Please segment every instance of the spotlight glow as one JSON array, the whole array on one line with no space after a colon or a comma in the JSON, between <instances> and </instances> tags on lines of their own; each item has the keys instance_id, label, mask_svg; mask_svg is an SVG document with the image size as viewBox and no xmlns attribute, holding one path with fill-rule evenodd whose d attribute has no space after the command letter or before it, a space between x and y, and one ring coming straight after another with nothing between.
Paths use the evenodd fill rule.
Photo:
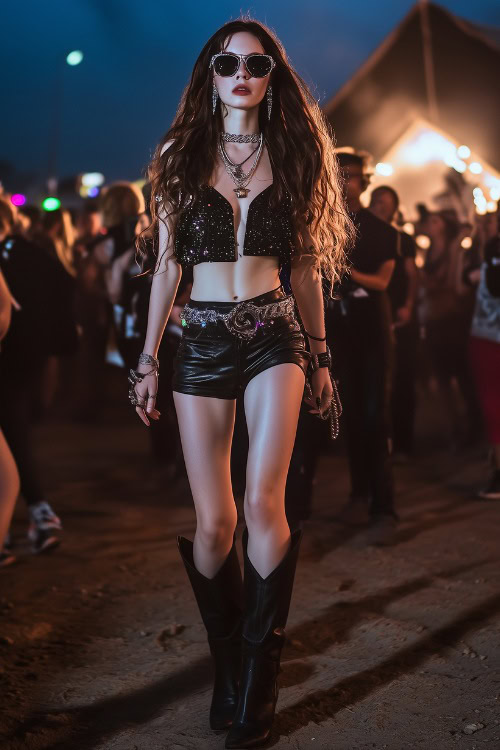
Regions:
<instances>
[{"instance_id":1,"label":"spotlight glow","mask_svg":"<svg viewBox=\"0 0 500 750\"><path fill-rule=\"evenodd\" d=\"M25 204L26 202L26 198L24 195L20 194L13 194L10 199L12 204L16 206L21 206Z\"/></svg>"}]
</instances>

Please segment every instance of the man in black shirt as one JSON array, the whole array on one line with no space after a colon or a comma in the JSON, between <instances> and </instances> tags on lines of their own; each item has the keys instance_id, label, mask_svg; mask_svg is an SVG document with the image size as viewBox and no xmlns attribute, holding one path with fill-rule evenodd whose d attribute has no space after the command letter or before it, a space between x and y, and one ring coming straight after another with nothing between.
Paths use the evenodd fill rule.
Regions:
<instances>
[{"instance_id":1,"label":"man in black shirt","mask_svg":"<svg viewBox=\"0 0 500 750\"><path fill-rule=\"evenodd\" d=\"M398 255L394 272L387 290L391 304L395 342L395 359L391 405L392 421L393 453L402 456L409 456L413 449L414 422L416 403L416 371L417 367L418 327L415 311L415 303L418 283L417 270L415 264L416 247L413 238L405 232L400 232L398 239ZM376 188L371 194L370 209L379 218L391 224L399 207L399 197L393 188L384 185Z\"/></svg>"},{"instance_id":2,"label":"man in black shirt","mask_svg":"<svg viewBox=\"0 0 500 750\"><path fill-rule=\"evenodd\" d=\"M390 380L393 349L391 310L387 290L394 268L397 255L397 231L361 206L360 196L367 186L363 157L353 153L339 153L338 157L345 181L345 192L349 210L357 229L357 238L350 254L351 268L350 273L337 290L340 297L329 308L327 316L328 338L335 355L335 374L339 377L343 401L351 480L351 493L349 502L338 518L349 524L372 522L366 538L369 543L380 545L393 543L397 519L394 507L394 494L390 446L390 422L388 410L390 393Z\"/></svg>"}]
</instances>

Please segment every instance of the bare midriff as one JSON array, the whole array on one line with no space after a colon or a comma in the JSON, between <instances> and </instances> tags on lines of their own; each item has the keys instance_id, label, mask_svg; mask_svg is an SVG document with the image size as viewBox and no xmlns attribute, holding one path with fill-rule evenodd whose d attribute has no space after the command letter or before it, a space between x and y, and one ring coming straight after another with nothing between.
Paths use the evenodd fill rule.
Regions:
<instances>
[{"instance_id":1,"label":"bare midriff","mask_svg":"<svg viewBox=\"0 0 500 750\"><path fill-rule=\"evenodd\" d=\"M234 185L221 163L217 167L212 185L230 205L233 211L235 238L235 261L201 263L194 266L194 277L191 298L200 301L238 302L258 296L279 286L279 258L275 256L250 256L244 254L247 218L250 205L257 195L272 183L273 177L267 149L264 147L260 162L248 186L250 192L246 198L238 199L235 194Z\"/></svg>"},{"instance_id":2,"label":"bare midriff","mask_svg":"<svg viewBox=\"0 0 500 750\"><path fill-rule=\"evenodd\" d=\"M278 270L278 258L271 256L243 256L232 262L224 262L202 263L193 267L193 285L190 298L200 301L237 302L252 298L274 289L280 285Z\"/></svg>"}]
</instances>

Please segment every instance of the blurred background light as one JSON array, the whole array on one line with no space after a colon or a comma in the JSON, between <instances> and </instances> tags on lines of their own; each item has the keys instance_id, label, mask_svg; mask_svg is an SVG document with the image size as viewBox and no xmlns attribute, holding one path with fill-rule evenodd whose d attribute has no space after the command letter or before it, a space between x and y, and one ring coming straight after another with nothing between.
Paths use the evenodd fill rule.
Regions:
<instances>
[{"instance_id":1,"label":"blurred background light","mask_svg":"<svg viewBox=\"0 0 500 750\"><path fill-rule=\"evenodd\" d=\"M469 164L469 170L474 174L480 174L483 170L482 165L478 162L473 162Z\"/></svg>"},{"instance_id":2,"label":"blurred background light","mask_svg":"<svg viewBox=\"0 0 500 750\"><path fill-rule=\"evenodd\" d=\"M12 204L16 206L21 206L25 204L26 202L26 197L22 194L13 194L10 199Z\"/></svg>"},{"instance_id":3,"label":"blurred background light","mask_svg":"<svg viewBox=\"0 0 500 750\"><path fill-rule=\"evenodd\" d=\"M464 173L466 170L467 166L465 162L459 159L457 159L451 164L450 164L456 171L460 173Z\"/></svg>"},{"instance_id":4,"label":"blurred background light","mask_svg":"<svg viewBox=\"0 0 500 750\"><path fill-rule=\"evenodd\" d=\"M470 249L472 246L472 238L468 236L467 236L462 239L461 243L461 247L465 249Z\"/></svg>"},{"instance_id":5,"label":"blurred background light","mask_svg":"<svg viewBox=\"0 0 500 750\"><path fill-rule=\"evenodd\" d=\"M393 174L394 170L391 164L382 162L380 162L376 164L375 171L379 174L383 176L389 176Z\"/></svg>"},{"instance_id":6,"label":"blurred background light","mask_svg":"<svg viewBox=\"0 0 500 750\"><path fill-rule=\"evenodd\" d=\"M43 201L42 206L45 211L53 211L59 209L61 205L60 199L53 197L48 197Z\"/></svg>"},{"instance_id":7,"label":"blurred background light","mask_svg":"<svg viewBox=\"0 0 500 750\"><path fill-rule=\"evenodd\" d=\"M83 53L79 50L74 50L68 54L66 58L66 62L71 66L75 66L79 64L83 59Z\"/></svg>"},{"instance_id":8,"label":"blurred background light","mask_svg":"<svg viewBox=\"0 0 500 750\"><path fill-rule=\"evenodd\" d=\"M104 183L105 179L104 175L98 172L94 172L92 173L84 173L81 177L81 183L86 187L90 188L102 185Z\"/></svg>"},{"instance_id":9,"label":"blurred background light","mask_svg":"<svg viewBox=\"0 0 500 750\"><path fill-rule=\"evenodd\" d=\"M465 145L462 145L458 147L457 151L457 155L462 159L466 159L470 157L471 153L470 148Z\"/></svg>"},{"instance_id":10,"label":"blurred background light","mask_svg":"<svg viewBox=\"0 0 500 750\"><path fill-rule=\"evenodd\" d=\"M431 243L431 242L430 238L426 235L418 235L415 239L415 241L418 247L425 250L429 248Z\"/></svg>"}]
</instances>

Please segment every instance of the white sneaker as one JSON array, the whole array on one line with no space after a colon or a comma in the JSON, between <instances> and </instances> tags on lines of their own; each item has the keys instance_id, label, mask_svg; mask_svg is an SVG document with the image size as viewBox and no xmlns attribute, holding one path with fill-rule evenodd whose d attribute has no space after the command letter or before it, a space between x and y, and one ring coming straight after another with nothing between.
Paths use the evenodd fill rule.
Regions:
<instances>
[{"instance_id":1,"label":"white sneaker","mask_svg":"<svg viewBox=\"0 0 500 750\"><path fill-rule=\"evenodd\" d=\"M47 551L54 548L60 544L60 539L53 531L62 531L62 524L60 519L46 501L42 501L29 507L31 522L28 531L28 538L32 545L33 552L36 554Z\"/></svg>"}]
</instances>

